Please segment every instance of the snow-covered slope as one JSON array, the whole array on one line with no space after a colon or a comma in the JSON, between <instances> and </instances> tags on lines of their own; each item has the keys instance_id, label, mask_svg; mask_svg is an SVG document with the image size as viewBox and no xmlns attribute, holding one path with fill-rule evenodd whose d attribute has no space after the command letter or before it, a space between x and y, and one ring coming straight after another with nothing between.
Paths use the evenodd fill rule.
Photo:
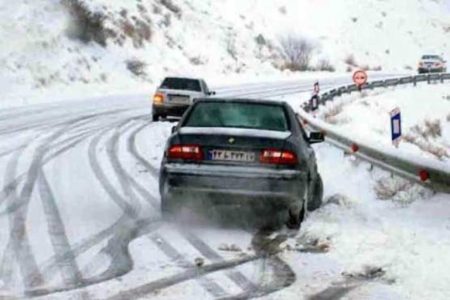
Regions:
<instances>
[{"instance_id":1,"label":"snow-covered slope","mask_svg":"<svg viewBox=\"0 0 450 300\"><path fill-rule=\"evenodd\" d=\"M236 76L242 80L259 76L267 77L280 74L279 66L283 64L283 52L280 45L280 39L289 35L307 37L317 48L312 59L313 67L320 59L326 59L340 71L346 70L353 54L354 65L384 68L383 70L404 70L405 66L414 68L419 55L424 52L449 53L450 19L443 0L439 1L423 0L375 1L339 0L299 1L279 0L273 1L151 0L130 1L120 0L50 0L38 1L18 0L13 2L3 1L0 5L0 37L3 41L0 53L0 92L2 104L17 105L34 102L36 98L65 98L88 94L112 94L137 90L150 90L166 74L194 74L202 76L213 82L222 82Z\"/></svg>"},{"instance_id":2,"label":"snow-covered slope","mask_svg":"<svg viewBox=\"0 0 450 300\"><path fill-rule=\"evenodd\" d=\"M424 84L414 88L407 86L377 90L338 98L320 109L319 117L334 125L344 133L351 133L352 139L369 144L377 144L387 148L395 147L391 144L390 111L397 107L401 110L402 118L402 128L403 134L402 141L399 146L398 152L406 156L421 156L439 160L445 163L450 162L450 86L438 84L428 85Z\"/></svg>"}]
</instances>

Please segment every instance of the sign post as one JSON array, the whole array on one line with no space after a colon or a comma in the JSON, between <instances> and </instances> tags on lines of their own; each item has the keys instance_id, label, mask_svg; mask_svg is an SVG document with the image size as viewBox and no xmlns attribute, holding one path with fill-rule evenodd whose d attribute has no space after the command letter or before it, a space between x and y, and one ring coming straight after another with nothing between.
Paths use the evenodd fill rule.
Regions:
<instances>
[{"instance_id":1,"label":"sign post","mask_svg":"<svg viewBox=\"0 0 450 300\"><path fill-rule=\"evenodd\" d=\"M310 99L309 104L310 111L314 113L318 108L319 106L319 99L320 87L319 82L315 82L313 87L313 91L312 96Z\"/></svg>"},{"instance_id":2,"label":"sign post","mask_svg":"<svg viewBox=\"0 0 450 300\"><path fill-rule=\"evenodd\" d=\"M361 91L362 86L367 83L368 77L366 72L362 70L358 70L356 71L355 71L352 77L353 81L360 91Z\"/></svg>"},{"instance_id":3,"label":"sign post","mask_svg":"<svg viewBox=\"0 0 450 300\"><path fill-rule=\"evenodd\" d=\"M392 142L395 147L398 147L401 139L402 134L401 123L401 116L400 109L397 107L390 112L391 132L391 138Z\"/></svg>"}]
</instances>

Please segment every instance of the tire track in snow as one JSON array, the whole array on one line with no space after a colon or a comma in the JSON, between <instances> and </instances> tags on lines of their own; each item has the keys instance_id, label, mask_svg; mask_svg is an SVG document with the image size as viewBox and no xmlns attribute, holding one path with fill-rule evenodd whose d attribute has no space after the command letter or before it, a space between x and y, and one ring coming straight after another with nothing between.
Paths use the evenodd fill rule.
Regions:
<instances>
[{"instance_id":1,"label":"tire track in snow","mask_svg":"<svg viewBox=\"0 0 450 300\"><path fill-rule=\"evenodd\" d=\"M10 225L10 234L3 261L13 253L15 260L19 266L22 277L25 290L33 288L43 284L44 280L33 254L27 233L26 225L26 217L28 210L28 206L31 200L31 196L40 168L44 155L49 149L52 141L56 139L64 133L71 124L69 124L53 132L39 144L34 152L33 158L30 166L28 169L24 184L20 193L17 195L17 184L13 187L8 200L14 203L18 202L21 204L19 208L13 212L9 213L8 217ZM11 163L7 168L5 182L10 182L14 181L16 171L17 163L23 151L19 151L12 159Z\"/></svg>"},{"instance_id":2,"label":"tire track in snow","mask_svg":"<svg viewBox=\"0 0 450 300\"><path fill-rule=\"evenodd\" d=\"M216 272L236 267L256 260L260 258L257 254L228 261L215 263L201 267L194 267L178 274L159 279L127 290L122 291L112 296L104 299L113 300L125 300L141 298L162 289L168 288L177 284Z\"/></svg>"},{"instance_id":3,"label":"tire track in snow","mask_svg":"<svg viewBox=\"0 0 450 300\"><path fill-rule=\"evenodd\" d=\"M108 129L101 132L94 137L89 146L88 153L90 166L97 180L100 184L104 190L113 201L126 215L132 219L137 219L139 211L124 199L117 191L108 179L106 175L102 169L99 162L97 158L97 149L101 138L105 135L107 131L109 131L112 129Z\"/></svg>"},{"instance_id":4,"label":"tire track in snow","mask_svg":"<svg viewBox=\"0 0 450 300\"><path fill-rule=\"evenodd\" d=\"M112 235L107 245L101 252L107 254L116 263L99 275L84 280L83 287L112 279L127 273L131 270L133 263L128 252L128 244L139 235L138 233L142 228L146 228L152 222L147 219L143 220L137 220L127 215L126 210L124 216L110 228L93 237L88 239L80 245L77 245L74 250L73 255L78 255ZM111 184L101 170L100 164L97 160L95 150L98 146L100 138L104 136L107 132L111 130L110 126L96 135L89 145L90 158L90 162L95 164L97 172L96 175L100 175L101 184L106 190L110 197L115 197L116 201L127 202L118 192L113 189ZM71 288L65 287L60 288L44 289L35 289L28 292L28 296L36 296L71 290ZM121 136L115 133L108 141L107 147L110 153L115 153L117 140ZM116 132L123 126L135 119L140 117L134 117L127 120L123 121L117 123L115 128ZM52 261L48 261L45 268L47 273L51 269L55 269L56 260L52 258ZM119 171L118 177L122 179L124 175ZM70 253L65 252L63 255L67 257Z\"/></svg>"},{"instance_id":5,"label":"tire track in snow","mask_svg":"<svg viewBox=\"0 0 450 300\"><path fill-rule=\"evenodd\" d=\"M70 287L76 287L83 284L83 278L71 248L69 240L65 231L65 227L57 206L56 200L43 170L41 168L39 176L39 191L42 204L47 222L47 228L56 258L56 262L59 268L64 284Z\"/></svg>"},{"instance_id":6,"label":"tire track in snow","mask_svg":"<svg viewBox=\"0 0 450 300\"><path fill-rule=\"evenodd\" d=\"M183 254L180 253L173 247L159 234L155 233L150 238L153 243L169 258L174 262L177 262L181 267L186 268L195 268L195 265L191 262L184 258ZM213 280L207 277L200 277L196 279L204 289L216 298L227 296L227 292L218 284Z\"/></svg>"},{"instance_id":7,"label":"tire track in snow","mask_svg":"<svg viewBox=\"0 0 450 300\"><path fill-rule=\"evenodd\" d=\"M51 150L51 142L55 140L64 133L67 129L83 121L98 116L96 115L90 115L71 120L70 122L45 139L37 148L27 174L23 176L25 180L21 193L17 196L17 187L20 180L14 178L16 171L17 162L24 149L20 151L13 157L8 165L5 182L11 182L3 190L4 198L15 205L17 209L9 210L8 217L10 221L10 238L3 256L1 274L4 278L6 274L9 283L11 276L13 256L15 257L20 269L24 282L25 289L31 289L43 283L43 277L33 256L26 232L26 223L25 223L28 204L41 166L43 165L44 155ZM65 147L64 152L75 145L70 145L70 147ZM62 153L61 151L55 154L53 158Z\"/></svg>"},{"instance_id":8,"label":"tire track in snow","mask_svg":"<svg viewBox=\"0 0 450 300\"><path fill-rule=\"evenodd\" d=\"M125 216L125 220L121 219L116 223L114 227L110 227L94 238L92 237L73 248L73 253L76 256L89 249L100 242L111 236L106 246L101 251L101 253L108 255L114 263L101 273L97 275L88 278L84 278L83 283L77 287L61 287L39 288L26 291L26 296L34 298L64 292L68 292L105 282L124 275L131 271L133 267L133 261L130 256L128 248L130 243L135 239L143 235L148 234L158 229L161 225L158 221L148 220L132 220ZM56 263L54 260L52 263Z\"/></svg>"},{"instance_id":9,"label":"tire track in snow","mask_svg":"<svg viewBox=\"0 0 450 300\"><path fill-rule=\"evenodd\" d=\"M273 293L293 284L296 278L295 274L287 264L277 257L278 253L281 251L278 246L283 240L278 236L272 239L266 234L257 233L253 238L252 243L254 245L256 254L246 256L226 261L217 262L199 267L191 268L178 274L155 280L127 290L121 291L112 296L105 298L105 300L124 300L142 298L153 293L193 279L199 278L215 272L230 270L244 264L256 261L260 259L271 262L268 264L273 267L276 275L280 277L273 284L257 289L259 290L245 292L235 296L227 297L223 297L223 299L246 299L264 296ZM266 241L261 246L253 242L263 239ZM155 243L158 243L158 235L156 235Z\"/></svg>"},{"instance_id":10,"label":"tire track in snow","mask_svg":"<svg viewBox=\"0 0 450 300\"><path fill-rule=\"evenodd\" d=\"M0 192L0 205L1 205L15 187L17 185L18 185L23 178L26 178L27 173L24 173L9 182L5 182L4 186ZM70 120L70 123L82 122L83 120L89 121L89 119L96 118L100 116L113 114L117 111L110 112L96 114L93 114ZM79 143L75 142L69 148L69 146L62 150L56 152L43 159L42 165L44 165L61 154L77 145ZM16 202L12 205L3 212L0 212L0 216L11 213L16 209L23 203L20 202ZM49 147L49 151L54 150ZM57 143L52 146L57 146ZM100 129L103 126L99 126ZM90 133L88 131L86 134Z\"/></svg>"},{"instance_id":11,"label":"tire track in snow","mask_svg":"<svg viewBox=\"0 0 450 300\"><path fill-rule=\"evenodd\" d=\"M202 240L191 232L190 231L180 230L181 233L186 240L192 245L205 257L213 262L222 262L226 260ZM255 291L259 288L239 271L230 270L226 272L226 276L236 284L244 291L250 292L251 291Z\"/></svg>"},{"instance_id":12,"label":"tire track in snow","mask_svg":"<svg viewBox=\"0 0 450 300\"><path fill-rule=\"evenodd\" d=\"M132 132L129 138L128 143L128 147L127 145L128 150L138 161L140 163L148 170L153 177L157 178L159 177L158 170L145 159L144 158L138 151L136 145L136 140L137 134L139 134L144 128L148 126L148 124L144 124L140 127L139 127Z\"/></svg>"}]
</instances>

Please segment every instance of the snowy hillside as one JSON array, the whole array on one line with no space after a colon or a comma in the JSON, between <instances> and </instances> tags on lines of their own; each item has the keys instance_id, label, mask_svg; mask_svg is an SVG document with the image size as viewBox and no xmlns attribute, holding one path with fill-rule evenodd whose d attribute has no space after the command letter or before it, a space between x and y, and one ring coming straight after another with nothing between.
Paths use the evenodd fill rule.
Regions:
<instances>
[{"instance_id":1,"label":"snowy hillside","mask_svg":"<svg viewBox=\"0 0 450 300\"><path fill-rule=\"evenodd\" d=\"M14 2L4 1L0 4L0 37L3 41L0 53L0 85L2 106L34 103L38 97L46 101L89 94L111 94L134 91L151 91L160 78L168 74L198 74L215 83L222 83L237 78L248 81L259 77L289 76L289 71L281 72L285 56L279 40L289 36L306 38L315 47L311 62L312 69L322 60L327 61L339 71L346 71L350 65L376 69L404 71L405 67L414 69L418 56L424 52L449 53L450 19L444 1L418 0L385 1L329 0L312 1L304 0L249 1L226 0L221 1L189 0L180 1L166 0L113 1L101 0L51 0L35 1L19 0Z\"/></svg>"}]
</instances>

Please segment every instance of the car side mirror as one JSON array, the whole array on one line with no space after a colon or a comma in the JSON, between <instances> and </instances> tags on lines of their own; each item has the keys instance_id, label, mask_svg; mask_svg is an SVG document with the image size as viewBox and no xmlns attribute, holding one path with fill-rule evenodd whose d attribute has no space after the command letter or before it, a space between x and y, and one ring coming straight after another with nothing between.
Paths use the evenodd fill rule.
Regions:
<instances>
[{"instance_id":1,"label":"car side mirror","mask_svg":"<svg viewBox=\"0 0 450 300\"><path fill-rule=\"evenodd\" d=\"M309 136L309 143L312 144L319 143L324 141L324 134L321 132L311 132Z\"/></svg>"},{"instance_id":2,"label":"car side mirror","mask_svg":"<svg viewBox=\"0 0 450 300\"><path fill-rule=\"evenodd\" d=\"M171 132L172 134L176 132L177 130L177 126L173 126L171 129Z\"/></svg>"}]
</instances>

